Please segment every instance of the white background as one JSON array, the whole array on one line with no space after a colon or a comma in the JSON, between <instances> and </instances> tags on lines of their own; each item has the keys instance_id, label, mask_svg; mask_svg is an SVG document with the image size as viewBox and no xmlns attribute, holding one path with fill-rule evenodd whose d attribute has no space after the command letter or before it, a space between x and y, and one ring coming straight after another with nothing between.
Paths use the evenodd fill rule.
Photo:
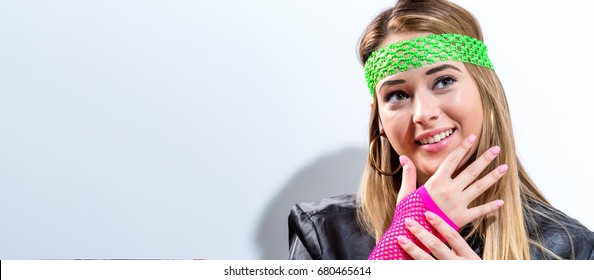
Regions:
<instances>
[{"instance_id":1,"label":"white background","mask_svg":"<svg viewBox=\"0 0 594 280\"><path fill-rule=\"evenodd\" d=\"M368 22L393 1L282 1L148 0L144 1L58 0L49 1L7 0L0 1L0 259L137 259L285 259L287 254L287 216L292 204L356 191L365 161L366 135L370 99L356 54L356 43ZM592 1L459 1L455 1L472 12L480 20L490 55L509 97L519 154L530 174L553 204L594 230L594 218L590 213L594 150L590 147L594 61L589 40L594 25Z\"/></svg>"}]
</instances>

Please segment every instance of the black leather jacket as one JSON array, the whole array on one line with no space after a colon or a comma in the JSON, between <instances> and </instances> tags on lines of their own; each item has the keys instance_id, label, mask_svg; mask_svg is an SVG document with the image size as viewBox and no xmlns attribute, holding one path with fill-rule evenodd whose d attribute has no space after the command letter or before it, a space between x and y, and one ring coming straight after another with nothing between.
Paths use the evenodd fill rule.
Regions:
<instances>
[{"instance_id":1,"label":"black leather jacket","mask_svg":"<svg viewBox=\"0 0 594 280\"><path fill-rule=\"evenodd\" d=\"M289 259L340 259L363 260L367 259L375 245L373 238L362 229L356 217L355 195L343 195L311 203L298 203L292 209L289 216ZM548 217L534 215L534 222L527 222L526 225L531 239L540 241L550 251L564 259L594 259L594 233L577 221L558 211L550 212L537 203L531 203L532 208L548 214ZM552 255L531 244L530 250L532 259L555 259ZM482 254L483 242L481 238L475 237L466 240L480 257Z\"/></svg>"}]
</instances>

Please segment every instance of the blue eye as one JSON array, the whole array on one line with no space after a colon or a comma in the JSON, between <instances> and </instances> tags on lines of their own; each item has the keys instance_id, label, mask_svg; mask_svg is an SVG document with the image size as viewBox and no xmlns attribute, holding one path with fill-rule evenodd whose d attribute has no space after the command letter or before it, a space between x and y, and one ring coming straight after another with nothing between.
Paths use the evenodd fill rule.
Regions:
<instances>
[{"instance_id":1,"label":"blue eye","mask_svg":"<svg viewBox=\"0 0 594 280\"><path fill-rule=\"evenodd\" d=\"M409 98L409 96L405 93L401 91L396 91L386 95L384 99L384 102L389 103L396 103L400 102Z\"/></svg>"},{"instance_id":2,"label":"blue eye","mask_svg":"<svg viewBox=\"0 0 594 280\"><path fill-rule=\"evenodd\" d=\"M457 80L453 77L449 76L445 76L438 78L434 84L433 89L436 90L440 90L445 88L455 83L456 81Z\"/></svg>"}]
</instances>

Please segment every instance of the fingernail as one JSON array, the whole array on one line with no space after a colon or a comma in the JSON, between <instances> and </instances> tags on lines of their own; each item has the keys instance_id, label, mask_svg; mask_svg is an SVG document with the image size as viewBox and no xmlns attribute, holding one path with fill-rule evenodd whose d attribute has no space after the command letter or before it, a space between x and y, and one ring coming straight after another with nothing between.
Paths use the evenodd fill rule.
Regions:
<instances>
[{"instance_id":1,"label":"fingernail","mask_svg":"<svg viewBox=\"0 0 594 280\"><path fill-rule=\"evenodd\" d=\"M400 156L399 159L401 165L404 166L406 165L407 161L405 157L404 156Z\"/></svg>"},{"instance_id":2,"label":"fingernail","mask_svg":"<svg viewBox=\"0 0 594 280\"><path fill-rule=\"evenodd\" d=\"M404 244L403 245L408 243L408 239L406 237L402 236L398 236L397 239L400 244Z\"/></svg>"},{"instance_id":3,"label":"fingernail","mask_svg":"<svg viewBox=\"0 0 594 280\"><path fill-rule=\"evenodd\" d=\"M491 148L490 151L492 154L493 155L498 155L501 150L502 149L498 146L495 146Z\"/></svg>"},{"instance_id":4,"label":"fingernail","mask_svg":"<svg viewBox=\"0 0 594 280\"><path fill-rule=\"evenodd\" d=\"M426 210L425 215L428 220L432 220L435 219L435 214L429 211L427 211Z\"/></svg>"},{"instance_id":5,"label":"fingernail","mask_svg":"<svg viewBox=\"0 0 594 280\"><path fill-rule=\"evenodd\" d=\"M498 171L502 174L506 172L507 171L509 167L508 168L507 164L504 164L498 167Z\"/></svg>"},{"instance_id":6,"label":"fingernail","mask_svg":"<svg viewBox=\"0 0 594 280\"><path fill-rule=\"evenodd\" d=\"M470 135L467 139L468 143L473 144L476 139L476 136L474 135Z\"/></svg>"},{"instance_id":7,"label":"fingernail","mask_svg":"<svg viewBox=\"0 0 594 280\"><path fill-rule=\"evenodd\" d=\"M411 218L406 218L405 221L406 226L411 227L415 224L414 223Z\"/></svg>"},{"instance_id":8,"label":"fingernail","mask_svg":"<svg viewBox=\"0 0 594 280\"><path fill-rule=\"evenodd\" d=\"M496 203L497 207L499 207L503 206L504 202L503 200L498 200Z\"/></svg>"}]
</instances>

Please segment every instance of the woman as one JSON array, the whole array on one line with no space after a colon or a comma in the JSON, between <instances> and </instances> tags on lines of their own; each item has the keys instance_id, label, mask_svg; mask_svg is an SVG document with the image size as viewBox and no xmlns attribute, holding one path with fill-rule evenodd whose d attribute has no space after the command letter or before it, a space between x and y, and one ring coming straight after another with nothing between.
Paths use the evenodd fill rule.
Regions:
<instances>
[{"instance_id":1,"label":"woman","mask_svg":"<svg viewBox=\"0 0 594 280\"><path fill-rule=\"evenodd\" d=\"M575 220L552 207L540 192L522 166L516 153L509 110L503 88L488 58L478 22L465 10L451 2L433 1L401 1L375 18L362 36L359 48L361 62L365 67L367 80L373 99L370 123L370 146L369 157L358 196L340 196L313 203L300 203L293 208L289 217L291 259L529 259L594 259L594 233Z\"/></svg>"}]
</instances>

